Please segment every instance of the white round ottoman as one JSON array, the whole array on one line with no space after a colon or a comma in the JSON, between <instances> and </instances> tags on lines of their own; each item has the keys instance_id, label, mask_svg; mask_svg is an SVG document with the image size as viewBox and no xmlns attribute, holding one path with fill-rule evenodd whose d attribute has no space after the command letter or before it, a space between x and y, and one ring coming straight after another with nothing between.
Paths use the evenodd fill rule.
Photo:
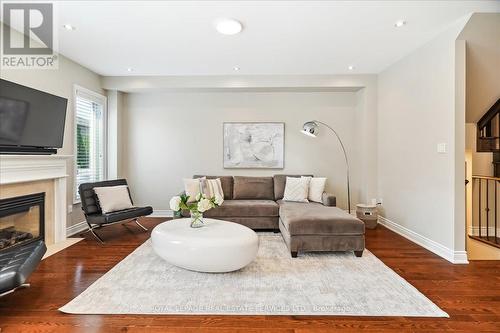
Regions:
<instances>
[{"instance_id":1,"label":"white round ottoman","mask_svg":"<svg viewBox=\"0 0 500 333\"><path fill-rule=\"evenodd\" d=\"M153 230L151 236L153 248L158 255L169 263L185 269L202 272L228 272L237 270L247 265L255 259L258 249L258 237L254 231L245 226L236 223L204 218L205 226L200 228L190 228L190 219L176 219L159 224Z\"/></svg>"}]
</instances>

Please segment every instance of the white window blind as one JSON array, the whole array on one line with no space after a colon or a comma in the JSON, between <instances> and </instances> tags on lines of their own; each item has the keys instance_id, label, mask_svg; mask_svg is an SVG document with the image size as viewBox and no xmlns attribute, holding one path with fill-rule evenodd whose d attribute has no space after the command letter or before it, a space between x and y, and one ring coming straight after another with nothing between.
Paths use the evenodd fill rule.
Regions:
<instances>
[{"instance_id":1,"label":"white window blind","mask_svg":"<svg viewBox=\"0 0 500 333\"><path fill-rule=\"evenodd\" d=\"M83 183L100 181L105 179L105 97L103 96L90 94L82 90L76 89L75 100L75 141L76 177L75 200L79 202L78 186Z\"/></svg>"}]
</instances>

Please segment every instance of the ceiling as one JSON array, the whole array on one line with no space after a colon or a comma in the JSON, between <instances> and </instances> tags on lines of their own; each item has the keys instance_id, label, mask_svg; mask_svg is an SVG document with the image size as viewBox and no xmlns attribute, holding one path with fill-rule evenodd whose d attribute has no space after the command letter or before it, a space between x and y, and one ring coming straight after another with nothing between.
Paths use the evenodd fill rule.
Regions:
<instances>
[{"instance_id":1,"label":"ceiling","mask_svg":"<svg viewBox=\"0 0 500 333\"><path fill-rule=\"evenodd\" d=\"M377 73L422 45L457 20L474 12L500 11L500 1L58 1L57 20L60 53L104 76L151 75L281 75ZM241 34L230 36L217 33L213 25L215 20L224 17L236 18L245 26ZM408 23L399 29L393 25L400 18ZM73 32L63 28L64 23L77 27ZM235 66L240 67L239 71L233 71ZM351 64L355 70L347 69Z\"/></svg>"}]
</instances>

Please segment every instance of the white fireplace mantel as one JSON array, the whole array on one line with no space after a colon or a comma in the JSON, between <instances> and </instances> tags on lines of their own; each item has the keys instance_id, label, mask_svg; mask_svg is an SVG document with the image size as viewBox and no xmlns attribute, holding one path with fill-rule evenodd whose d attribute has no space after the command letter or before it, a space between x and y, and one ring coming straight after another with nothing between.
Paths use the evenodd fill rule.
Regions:
<instances>
[{"instance_id":1,"label":"white fireplace mantel","mask_svg":"<svg viewBox=\"0 0 500 333\"><path fill-rule=\"evenodd\" d=\"M46 180L54 180L54 229L54 242L58 243L66 240L67 198L67 162L71 160L74 156L66 155L0 155L0 185L12 184Z\"/></svg>"},{"instance_id":2,"label":"white fireplace mantel","mask_svg":"<svg viewBox=\"0 0 500 333\"><path fill-rule=\"evenodd\" d=\"M68 176L66 163L68 159L72 159L72 156L68 155L0 155L0 184L8 184L32 181L61 178L65 178Z\"/></svg>"}]
</instances>

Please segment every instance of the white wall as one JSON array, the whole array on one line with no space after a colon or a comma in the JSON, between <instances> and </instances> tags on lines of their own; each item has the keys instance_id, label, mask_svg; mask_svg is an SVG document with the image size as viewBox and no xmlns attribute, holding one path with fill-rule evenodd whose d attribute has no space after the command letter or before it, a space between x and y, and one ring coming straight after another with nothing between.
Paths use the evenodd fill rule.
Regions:
<instances>
[{"instance_id":1,"label":"white wall","mask_svg":"<svg viewBox=\"0 0 500 333\"><path fill-rule=\"evenodd\" d=\"M334 137L323 128L319 137L315 139L302 135L299 131L305 121L316 119L324 121L337 129L344 141L354 170L352 177L353 202L357 201L361 188L358 163L359 159L353 146L363 145L357 132L362 129L356 122L359 101L357 92L153 92L127 94L124 118L124 156L122 160L124 172L130 183L134 198L140 204L150 204L156 209L168 209L169 198L183 189L182 179L197 173L216 175L271 175L279 173L311 173L329 178L328 189L338 195L339 206L346 207L345 172L344 159L339 145ZM222 123L229 121L285 121L285 166L284 170L232 169L222 169Z\"/></svg>"},{"instance_id":2,"label":"white wall","mask_svg":"<svg viewBox=\"0 0 500 333\"><path fill-rule=\"evenodd\" d=\"M122 92L115 90L109 90L107 93L108 100L107 117L107 175L108 179L115 179L123 177L121 167L122 163L120 161L122 157L122 140L119 139L123 137L122 130L122 125L123 117L122 113L124 109L124 100Z\"/></svg>"},{"instance_id":3,"label":"white wall","mask_svg":"<svg viewBox=\"0 0 500 333\"><path fill-rule=\"evenodd\" d=\"M466 40L467 50L467 106L466 118L468 123L476 123L484 114L500 97L500 68L500 13L475 13L471 18L461 33L459 39Z\"/></svg>"},{"instance_id":4,"label":"white wall","mask_svg":"<svg viewBox=\"0 0 500 333\"><path fill-rule=\"evenodd\" d=\"M105 92L101 89L101 84L99 75L59 54L59 68L55 70L15 69L2 69L0 73L1 78L7 80L36 89L69 99L68 101L63 147L57 151L59 155L74 155L74 131L73 86L76 84L102 94ZM68 160L68 203L73 203L74 173L74 164L73 160ZM73 205L73 212L68 217L68 226L84 221L84 218L79 205Z\"/></svg>"},{"instance_id":5,"label":"white wall","mask_svg":"<svg viewBox=\"0 0 500 333\"><path fill-rule=\"evenodd\" d=\"M378 189L384 203L384 215L398 227L409 233L415 233L453 261L453 254L464 250L464 221L455 221L455 209L457 192L458 163L463 169L464 157L457 163L456 154L464 155L464 138L456 137L455 127L456 119L455 90L455 47L456 39L466 21L462 20L454 25L427 44L379 74L378 89ZM447 154L437 154L437 143L447 143ZM457 240L455 233L463 236L462 242ZM465 117L458 113L457 117ZM462 126L466 125L462 118ZM462 171L462 183L464 175Z\"/></svg>"}]
</instances>

